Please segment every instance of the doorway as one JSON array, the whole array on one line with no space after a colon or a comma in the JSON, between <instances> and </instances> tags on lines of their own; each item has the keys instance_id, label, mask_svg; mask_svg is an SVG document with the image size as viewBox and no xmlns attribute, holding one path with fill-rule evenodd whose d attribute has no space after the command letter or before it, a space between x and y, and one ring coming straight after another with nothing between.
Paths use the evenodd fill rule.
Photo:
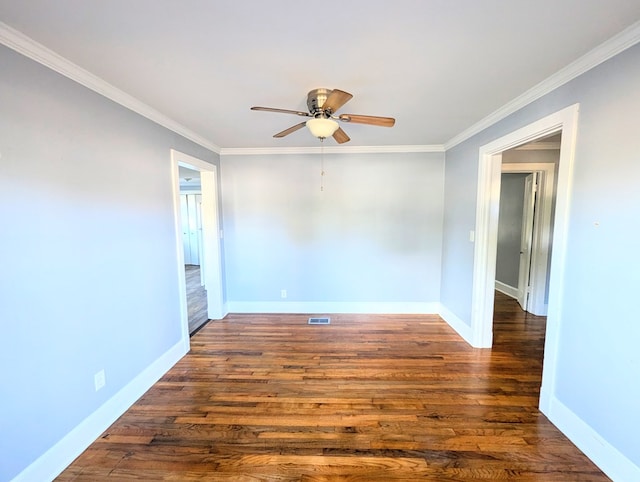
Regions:
<instances>
[{"instance_id":1,"label":"doorway","mask_svg":"<svg viewBox=\"0 0 640 482\"><path fill-rule=\"evenodd\" d=\"M498 217L503 153L515 147L558 133L562 135L558 165L557 185L552 239L554 250L550 265L546 337L544 355L542 384L540 394L540 408L544 413L549 411L558 355L557 350L561 319L562 290L565 264L572 174L576 140L579 105L575 104L515 131L481 147L479 153L477 202L472 295L471 334L472 345L476 347L492 347L492 341Z\"/></svg>"},{"instance_id":2,"label":"doorway","mask_svg":"<svg viewBox=\"0 0 640 482\"><path fill-rule=\"evenodd\" d=\"M203 247L202 218L201 212L202 206L201 181L200 172L179 165L180 187L180 208L185 269L189 332L192 337L209 319L207 293L205 282L206 277L202 251Z\"/></svg>"},{"instance_id":3,"label":"doorway","mask_svg":"<svg viewBox=\"0 0 640 482\"><path fill-rule=\"evenodd\" d=\"M189 339L190 334L185 265L185 245L183 235L183 218L180 187L180 168L196 171L200 177L200 204L194 206L200 221L201 231L201 241L198 245L197 252L201 275L206 293L207 319L221 319L223 315L223 308L219 219L218 218L217 173L216 166L178 151L171 149L171 155L174 201L174 214L178 271L178 283L180 302L182 338L188 352L190 344Z\"/></svg>"},{"instance_id":4,"label":"doorway","mask_svg":"<svg viewBox=\"0 0 640 482\"><path fill-rule=\"evenodd\" d=\"M517 299L523 310L539 316L547 316L550 259L552 251L553 215L555 206L556 174L560 152L561 134L555 135L511 149L502 153L502 162L496 264L496 279L495 288L505 294Z\"/></svg>"}]
</instances>

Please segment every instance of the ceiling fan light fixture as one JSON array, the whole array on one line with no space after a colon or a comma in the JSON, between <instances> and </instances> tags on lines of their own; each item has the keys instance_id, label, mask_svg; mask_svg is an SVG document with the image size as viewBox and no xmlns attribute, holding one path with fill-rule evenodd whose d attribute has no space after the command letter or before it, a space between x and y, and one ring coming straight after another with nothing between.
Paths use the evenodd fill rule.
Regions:
<instances>
[{"instance_id":1,"label":"ceiling fan light fixture","mask_svg":"<svg viewBox=\"0 0 640 482\"><path fill-rule=\"evenodd\" d=\"M339 126L337 122L331 119L319 117L310 119L306 123L306 125L312 134L314 136L322 139L330 137L338 130Z\"/></svg>"}]
</instances>

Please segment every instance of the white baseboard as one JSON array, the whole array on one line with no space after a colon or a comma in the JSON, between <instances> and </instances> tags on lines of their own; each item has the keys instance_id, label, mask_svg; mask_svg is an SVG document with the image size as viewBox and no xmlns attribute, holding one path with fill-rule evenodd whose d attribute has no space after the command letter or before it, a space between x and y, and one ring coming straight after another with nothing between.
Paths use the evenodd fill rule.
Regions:
<instances>
[{"instance_id":1,"label":"white baseboard","mask_svg":"<svg viewBox=\"0 0 640 482\"><path fill-rule=\"evenodd\" d=\"M390 302L365 302L361 303L351 302L227 302L228 313L290 313L313 314L345 313L362 314L437 314L446 322L468 343L472 346L472 332L469 326L439 302L412 302L408 303Z\"/></svg>"},{"instance_id":2,"label":"white baseboard","mask_svg":"<svg viewBox=\"0 0 640 482\"><path fill-rule=\"evenodd\" d=\"M506 284L496 280L495 283L495 289L500 292L516 300L520 299L519 298L519 293L517 288ZM537 305L530 299L529 306L529 312L537 316L547 316L548 308L548 304Z\"/></svg>"},{"instance_id":3,"label":"white baseboard","mask_svg":"<svg viewBox=\"0 0 640 482\"><path fill-rule=\"evenodd\" d=\"M440 303L436 302L364 302L360 303L354 302L227 302L228 313L290 313L313 314L345 313L362 314L439 314L467 343L472 344L472 332L470 327Z\"/></svg>"},{"instance_id":4,"label":"white baseboard","mask_svg":"<svg viewBox=\"0 0 640 482\"><path fill-rule=\"evenodd\" d=\"M438 314L439 303L435 302L228 302L227 307L229 313L293 313L316 314L340 313L361 314Z\"/></svg>"},{"instance_id":5,"label":"white baseboard","mask_svg":"<svg viewBox=\"0 0 640 482\"><path fill-rule=\"evenodd\" d=\"M555 397L550 395L548 412L541 405L541 409L553 424L562 432L613 481L620 482L631 482L640 481L640 467L636 465L610 444L597 432Z\"/></svg>"},{"instance_id":6,"label":"white baseboard","mask_svg":"<svg viewBox=\"0 0 640 482\"><path fill-rule=\"evenodd\" d=\"M473 339L471 327L468 325L456 315L443 305L441 303L438 310L438 313L443 320L448 324L468 343L473 347Z\"/></svg>"},{"instance_id":7,"label":"white baseboard","mask_svg":"<svg viewBox=\"0 0 640 482\"><path fill-rule=\"evenodd\" d=\"M500 292L515 299L518 299L518 291L517 287L513 287L511 286L496 280L495 283L495 289Z\"/></svg>"},{"instance_id":8,"label":"white baseboard","mask_svg":"<svg viewBox=\"0 0 640 482\"><path fill-rule=\"evenodd\" d=\"M88 417L84 420L51 448L14 478L12 482L40 482L53 479L57 476L69 465L114 422L176 363L185 355L184 342L180 341L154 362Z\"/></svg>"}]
</instances>

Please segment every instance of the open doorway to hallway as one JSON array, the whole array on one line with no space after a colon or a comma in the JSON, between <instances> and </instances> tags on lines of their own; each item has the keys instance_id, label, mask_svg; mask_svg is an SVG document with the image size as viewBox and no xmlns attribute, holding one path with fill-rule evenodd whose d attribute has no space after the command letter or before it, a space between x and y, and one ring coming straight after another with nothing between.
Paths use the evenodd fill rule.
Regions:
<instances>
[{"instance_id":1,"label":"open doorway to hallway","mask_svg":"<svg viewBox=\"0 0 640 482\"><path fill-rule=\"evenodd\" d=\"M504 151L494 156L500 163L500 169L497 231L494 279L495 287L492 320L492 348L497 349L513 349L528 359L530 374L540 380L542 376L546 335L549 274L551 259L553 225L562 132L556 132ZM530 387L532 395L540 396L541 385Z\"/></svg>"},{"instance_id":2,"label":"open doorway to hallway","mask_svg":"<svg viewBox=\"0 0 640 482\"><path fill-rule=\"evenodd\" d=\"M555 207L557 170L560 154L561 134L558 133L511 149L502 153L502 165L497 242L495 289L516 299L524 311L541 316L547 315L550 262L552 250L553 215Z\"/></svg>"},{"instance_id":3,"label":"open doorway to hallway","mask_svg":"<svg viewBox=\"0 0 640 482\"><path fill-rule=\"evenodd\" d=\"M557 172L555 207L553 219L553 257L550 264L548 290L549 298L545 336L542 385L540 392L540 409L544 414L551 410L552 396L558 357L558 343L561 326L562 291L567 252L568 222L573 167L577 134L579 105L573 104L482 146L479 151L477 203L472 294L471 335L472 345L478 347L492 347L493 332L498 219L503 152L558 133L562 134Z\"/></svg>"},{"instance_id":4,"label":"open doorway to hallway","mask_svg":"<svg viewBox=\"0 0 640 482\"><path fill-rule=\"evenodd\" d=\"M509 363L501 369L511 371L513 379L517 379L517 397L527 401L533 406L539 403L540 397L547 323L546 317L535 315L523 310L516 299L496 290L494 302L493 327L494 336L491 354L497 361L491 365L497 370L501 360L509 353L513 356Z\"/></svg>"},{"instance_id":5,"label":"open doorway to hallway","mask_svg":"<svg viewBox=\"0 0 640 482\"><path fill-rule=\"evenodd\" d=\"M187 297L188 317L189 332L191 336L200 329L209 319L208 315L207 292L204 286L201 282L201 267L198 265L185 265L186 293Z\"/></svg>"},{"instance_id":6,"label":"open doorway to hallway","mask_svg":"<svg viewBox=\"0 0 640 482\"><path fill-rule=\"evenodd\" d=\"M205 266L203 256L202 205L201 180L200 172L183 166L179 166L180 206L185 273L189 333L192 335L208 321L208 311L207 292L205 286Z\"/></svg>"},{"instance_id":7,"label":"open doorway to hallway","mask_svg":"<svg viewBox=\"0 0 640 482\"><path fill-rule=\"evenodd\" d=\"M187 352L190 348L190 334L207 320L217 320L223 318L225 309L223 301L220 229L218 209L217 166L172 149L171 156L174 202L174 213L178 270L178 284L180 303L182 338ZM189 312L188 291L193 304L203 309L197 311L206 311L206 320L190 322ZM185 184L192 183L195 179L197 174L200 180L199 195L194 188L189 192ZM189 277L193 282L189 288L187 284L187 265L193 265ZM198 273L195 266L199 266Z\"/></svg>"}]
</instances>

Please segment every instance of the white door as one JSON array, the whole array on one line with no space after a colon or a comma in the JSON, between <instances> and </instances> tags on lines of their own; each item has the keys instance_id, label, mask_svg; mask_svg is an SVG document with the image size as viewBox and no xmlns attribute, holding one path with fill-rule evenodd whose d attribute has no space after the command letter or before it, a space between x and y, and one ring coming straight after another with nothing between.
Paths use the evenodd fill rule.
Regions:
<instances>
[{"instance_id":1,"label":"white door","mask_svg":"<svg viewBox=\"0 0 640 482\"><path fill-rule=\"evenodd\" d=\"M200 265L200 259L201 245L200 241L201 235L199 218L200 220L200 195L187 195L187 200L189 215L189 233L192 265Z\"/></svg>"},{"instance_id":2,"label":"white door","mask_svg":"<svg viewBox=\"0 0 640 482\"><path fill-rule=\"evenodd\" d=\"M189 229L189 219L188 210L187 195L180 195L180 208L181 214L180 218L181 220L182 238L184 262L187 265L193 264L191 258L191 251Z\"/></svg>"},{"instance_id":3,"label":"white door","mask_svg":"<svg viewBox=\"0 0 640 482\"><path fill-rule=\"evenodd\" d=\"M185 264L194 265L200 265L201 255L202 250L201 245L202 232L201 219L201 195L197 194L183 194L180 196L181 204L182 236L183 237L184 257Z\"/></svg>"},{"instance_id":4,"label":"white door","mask_svg":"<svg viewBox=\"0 0 640 482\"><path fill-rule=\"evenodd\" d=\"M205 262L204 253L203 231L202 220L202 195L198 194L196 197L196 215L197 233L198 251L200 270L201 285L205 287L205 282L206 278L205 273L207 263Z\"/></svg>"},{"instance_id":5,"label":"white door","mask_svg":"<svg viewBox=\"0 0 640 482\"><path fill-rule=\"evenodd\" d=\"M528 307L530 290L530 278L534 224L534 219L536 202L537 184L538 173L535 172L528 175L525 179L523 215L519 270L518 293L518 302L525 311L529 311Z\"/></svg>"}]
</instances>

